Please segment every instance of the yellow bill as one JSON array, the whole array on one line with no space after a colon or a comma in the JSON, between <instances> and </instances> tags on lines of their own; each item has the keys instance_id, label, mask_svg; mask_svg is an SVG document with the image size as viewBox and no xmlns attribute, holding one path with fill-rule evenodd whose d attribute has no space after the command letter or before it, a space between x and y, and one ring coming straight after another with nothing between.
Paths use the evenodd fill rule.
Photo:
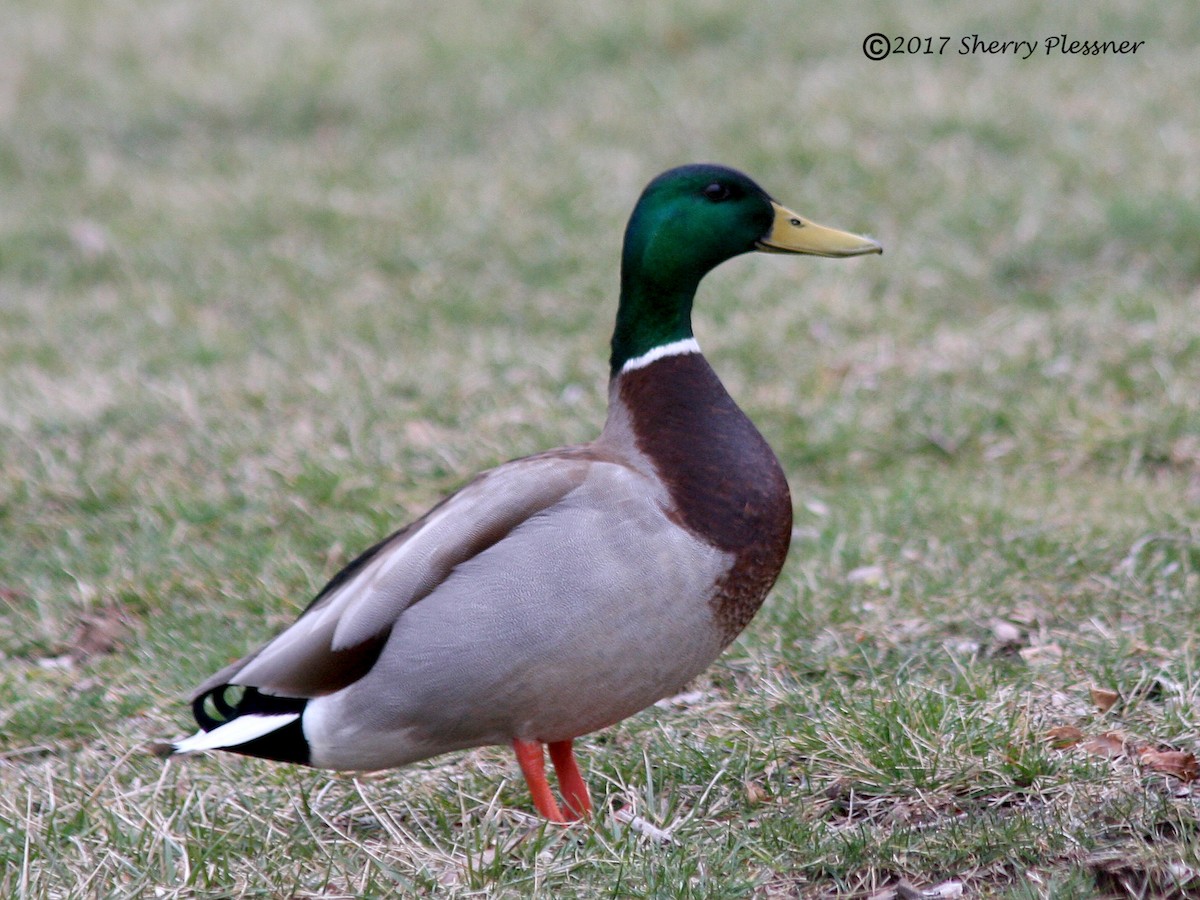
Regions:
<instances>
[{"instance_id":1,"label":"yellow bill","mask_svg":"<svg viewBox=\"0 0 1200 900\"><path fill-rule=\"evenodd\" d=\"M772 201L776 217L768 234L757 242L756 248L762 252L805 254L826 257L848 257L872 253L883 253L882 245L868 238L817 224Z\"/></svg>"}]
</instances>

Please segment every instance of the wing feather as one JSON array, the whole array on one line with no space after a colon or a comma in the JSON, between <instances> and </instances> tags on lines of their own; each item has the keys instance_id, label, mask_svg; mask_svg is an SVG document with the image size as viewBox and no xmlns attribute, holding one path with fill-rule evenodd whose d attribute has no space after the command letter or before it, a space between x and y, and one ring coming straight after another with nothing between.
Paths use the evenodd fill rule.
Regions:
<instances>
[{"instance_id":1,"label":"wing feather","mask_svg":"<svg viewBox=\"0 0 1200 900\"><path fill-rule=\"evenodd\" d=\"M581 453L544 454L514 461L484 473L408 527L377 544L336 575L292 626L245 659L221 671L198 690L197 697L223 684L251 685L268 694L292 697L316 697L336 691L362 676L374 661L397 619L407 608L432 592L455 568L499 542L526 520L551 508L584 481L595 459Z\"/></svg>"}]
</instances>

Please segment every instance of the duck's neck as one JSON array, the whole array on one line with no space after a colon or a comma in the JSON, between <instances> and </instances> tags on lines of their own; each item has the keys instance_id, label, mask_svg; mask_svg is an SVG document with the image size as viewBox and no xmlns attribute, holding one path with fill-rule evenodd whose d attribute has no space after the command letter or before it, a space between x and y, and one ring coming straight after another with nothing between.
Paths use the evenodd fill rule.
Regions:
<instances>
[{"instance_id":1,"label":"duck's neck","mask_svg":"<svg viewBox=\"0 0 1200 900\"><path fill-rule=\"evenodd\" d=\"M690 347L695 347L690 317L697 284L669 288L641 278L633 279L625 267L619 307L611 344L611 375L616 378L629 364L636 368L662 356L677 353L684 342L691 341Z\"/></svg>"},{"instance_id":2,"label":"duck's neck","mask_svg":"<svg viewBox=\"0 0 1200 900\"><path fill-rule=\"evenodd\" d=\"M615 378L630 361L642 359L658 348L672 347L692 338L691 313L696 292L701 280L714 263L698 256L687 242L664 239L640 203L635 209L625 233L622 247L620 296L611 348L611 374Z\"/></svg>"}]
</instances>

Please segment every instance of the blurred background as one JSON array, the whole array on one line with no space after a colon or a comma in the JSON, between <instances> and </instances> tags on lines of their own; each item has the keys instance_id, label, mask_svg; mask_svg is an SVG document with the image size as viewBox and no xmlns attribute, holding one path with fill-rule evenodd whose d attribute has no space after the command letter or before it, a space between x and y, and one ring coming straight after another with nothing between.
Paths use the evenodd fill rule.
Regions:
<instances>
[{"instance_id":1,"label":"blurred background","mask_svg":"<svg viewBox=\"0 0 1200 900\"><path fill-rule=\"evenodd\" d=\"M1 844L28 895L81 872L116 872L100 849L126 838L143 865L132 884L191 890L201 877L163 849L180 810L217 801L249 763L198 764L213 784L175 780L153 826L97 822L81 811L100 793L114 809L159 777L159 763L133 756L139 743L189 729L183 698L194 683L286 624L337 567L487 465L595 435L602 421L622 227L644 183L666 167L699 160L742 168L781 202L820 222L877 237L886 255L862 261L738 258L705 280L696 308L696 335L723 379L781 455L797 501L797 542L775 598L710 687L752 707L757 686L739 671L858 672L853 641L873 647L881 692L908 660L952 639L987 647L997 614L1080 661L1052 675L1007 673L1010 682L1051 692L1090 679L1137 683L1145 668L1113 661L1132 645L1155 647L1180 682L1197 593L1200 423L1200 16L1187 5L1105 1L1072 7L1010 0L973 8L924 0L822 7L778 2L558 3L85 2L10 0L0 28L0 683ZM862 42L872 34L950 40L940 52L868 60ZM1131 55L1045 55L1046 36L1145 42ZM35 812L49 792L77 809L81 851L52 850L63 820ZM1033 57L958 53L971 37L1041 41ZM892 856L837 868L841 884L881 884ZM286 777L255 767L266 807ZM635 780L643 761L597 757ZM504 765L482 752L473 762L493 780ZM1171 741L1192 726L1185 716L1158 736Z\"/></svg>"}]
</instances>

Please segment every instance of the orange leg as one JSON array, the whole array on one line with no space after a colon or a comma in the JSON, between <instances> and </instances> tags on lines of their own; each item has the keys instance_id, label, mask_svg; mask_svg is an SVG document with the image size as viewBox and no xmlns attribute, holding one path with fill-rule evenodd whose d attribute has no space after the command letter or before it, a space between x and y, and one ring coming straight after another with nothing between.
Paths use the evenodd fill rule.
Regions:
<instances>
[{"instance_id":1,"label":"orange leg","mask_svg":"<svg viewBox=\"0 0 1200 900\"><path fill-rule=\"evenodd\" d=\"M562 814L546 779L542 744L537 741L526 741L514 738L512 745L522 772L529 787L535 807L541 815L551 822L562 823L567 821Z\"/></svg>"},{"instance_id":2,"label":"orange leg","mask_svg":"<svg viewBox=\"0 0 1200 900\"><path fill-rule=\"evenodd\" d=\"M560 789L569 814L575 819L583 818L593 812L587 785L579 771L573 751L573 744L571 740L549 743L549 752L558 780Z\"/></svg>"}]
</instances>

